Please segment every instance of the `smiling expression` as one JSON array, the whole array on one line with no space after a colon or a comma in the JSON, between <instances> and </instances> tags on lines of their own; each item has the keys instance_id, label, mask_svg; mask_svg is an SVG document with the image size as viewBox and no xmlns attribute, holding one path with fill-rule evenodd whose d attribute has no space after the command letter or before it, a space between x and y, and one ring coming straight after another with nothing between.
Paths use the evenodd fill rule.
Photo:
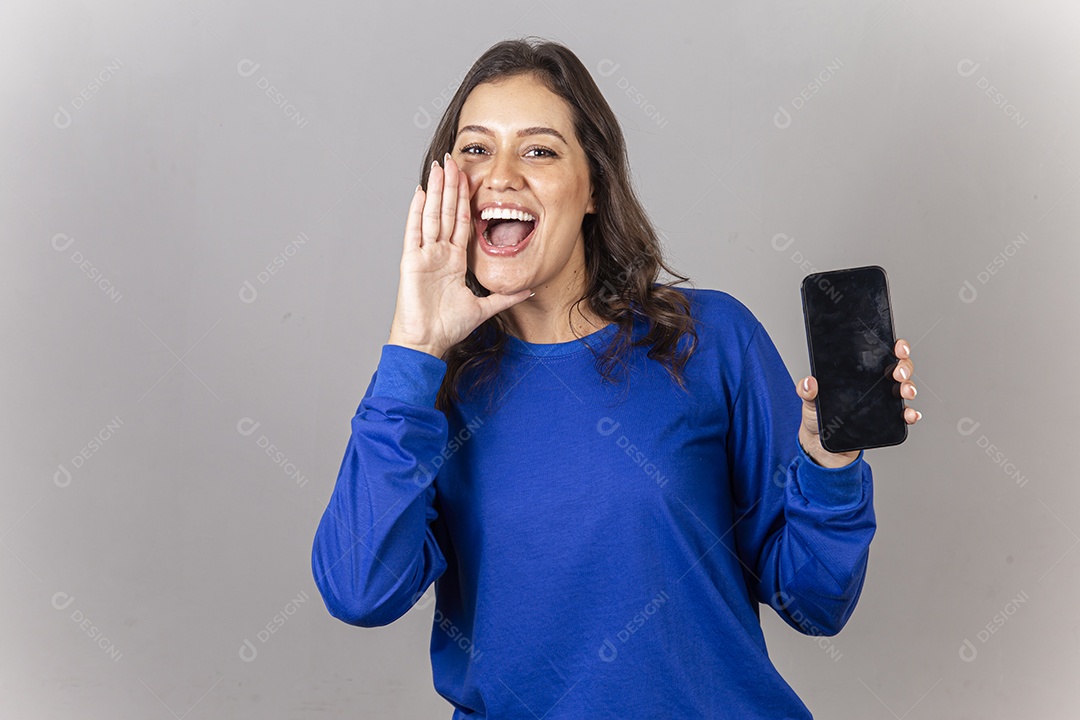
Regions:
<instances>
[{"instance_id":1,"label":"smiling expression","mask_svg":"<svg viewBox=\"0 0 1080 720\"><path fill-rule=\"evenodd\" d=\"M473 227L468 250L468 265L482 285L492 292L505 293L566 281L583 266L583 215L595 212L587 158L574 133L572 112L566 101L550 91L532 75L520 75L478 85L470 93L462 107L452 156L469 179ZM480 210L493 205L521 209L537 218L531 238L517 251L497 257L486 252L477 243L487 242L481 234L489 223L480 218Z\"/></svg>"}]
</instances>

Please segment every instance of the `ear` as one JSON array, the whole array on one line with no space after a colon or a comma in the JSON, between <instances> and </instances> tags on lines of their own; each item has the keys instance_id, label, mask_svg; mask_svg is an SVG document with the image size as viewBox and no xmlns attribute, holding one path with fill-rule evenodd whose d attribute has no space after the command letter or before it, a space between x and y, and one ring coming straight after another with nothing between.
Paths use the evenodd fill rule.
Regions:
<instances>
[{"instance_id":1,"label":"ear","mask_svg":"<svg viewBox=\"0 0 1080 720\"><path fill-rule=\"evenodd\" d=\"M593 189L590 195L589 202L586 209L585 214L596 214L595 205L595 201L596 191L597 190Z\"/></svg>"}]
</instances>

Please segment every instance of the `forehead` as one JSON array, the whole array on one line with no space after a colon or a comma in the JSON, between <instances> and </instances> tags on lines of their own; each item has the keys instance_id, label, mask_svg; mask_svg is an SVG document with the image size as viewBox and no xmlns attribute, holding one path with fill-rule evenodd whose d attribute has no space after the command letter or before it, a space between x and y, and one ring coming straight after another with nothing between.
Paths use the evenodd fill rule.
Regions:
<instances>
[{"instance_id":1,"label":"forehead","mask_svg":"<svg viewBox=\"0 0 1080 720\"><path fill-rule=\"evenodd\" d=\"M568 142L573 142L572 113L568 103L532 76L525 75L482 83L473 88L462 107L458 123L459 130L469 125L486 127L497 135L513 135L519 130L535 127L551 127L560 132Z\"/></svg>"}]
</instances>

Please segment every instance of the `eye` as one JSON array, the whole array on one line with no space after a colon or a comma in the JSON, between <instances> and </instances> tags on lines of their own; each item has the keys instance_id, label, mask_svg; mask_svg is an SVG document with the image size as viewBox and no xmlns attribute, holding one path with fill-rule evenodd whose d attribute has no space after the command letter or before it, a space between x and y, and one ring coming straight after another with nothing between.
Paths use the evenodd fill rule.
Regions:
<instances>
[{"instance_id":1,"label":"eye","mask_svg":"<svg viewBox=\"0 0 1080 720\"><path fill-rule=\"evenodd\" d=\"M539 146L534 146L525 151L528 152L538 151L548 153L548 155L540 155L539 157L558 157L558 155L553 151L545 147ZM475 155L480 153L468 152L473 149L484 150L483 146L474 143L466 146L460 149L460 152L467 155L471 154Z\"/></svg>"}]
</instances>

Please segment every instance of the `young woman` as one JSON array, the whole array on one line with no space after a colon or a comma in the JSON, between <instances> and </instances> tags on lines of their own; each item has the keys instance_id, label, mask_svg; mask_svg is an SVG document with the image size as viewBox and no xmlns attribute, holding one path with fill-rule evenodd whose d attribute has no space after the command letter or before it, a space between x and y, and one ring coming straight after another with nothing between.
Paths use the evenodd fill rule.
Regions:
<instances>
[{"instance_id":1,"label":"young woman","mask_svg":"<svg viewBox=\"0 0 1080 720\"><path fill-rule=\"evenodd\" d=\"M475 63L445 112L432 140L406 221L395 316L375 374L356 412L337 482L314 539L311 569L330 614L363 628L388 624L405 614L434 582L436 606L430 646L435 687L462 718L811 718L811 713L772 666L760 626L759 603L768 604L799 633L833 635L845 625L861 593L874 523L871 469L860 452L829 454L819 443L813 376L795 386L769 336L748 308L726 292L660 284L661 244L632 188L624 140L615 116L578 57L558 43L498 42ZM915 396L908 346L898 339L895 378L905 399ZM920 417L906 407L906 423Z\"/></svg>"}]
</instances>

